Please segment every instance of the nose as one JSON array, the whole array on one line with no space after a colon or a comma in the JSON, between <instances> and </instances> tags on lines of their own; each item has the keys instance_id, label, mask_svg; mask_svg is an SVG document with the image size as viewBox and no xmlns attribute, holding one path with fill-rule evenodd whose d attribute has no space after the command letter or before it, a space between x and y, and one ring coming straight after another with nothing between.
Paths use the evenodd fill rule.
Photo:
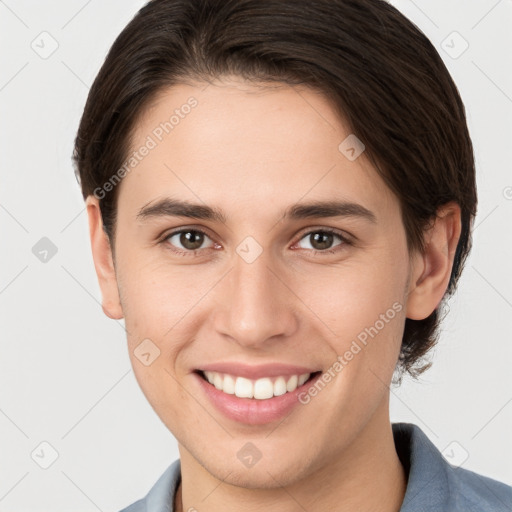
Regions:
<instances>
[{"instance_id":1,"label":"nose","mask_svg":"<svg viewBox=\"0 0 512 512\"><path fill-rule=\"evenodd\" d=\"M236 254L234 258L234 266L222 284L221 296L219 306L215 314L214 325L218 333L228 336L244 347L262 348L294 333L298 326L298 319L294 307L294 296L286 281L264 251L255 261L248 263Z\"/></svg>"}]
</instances>

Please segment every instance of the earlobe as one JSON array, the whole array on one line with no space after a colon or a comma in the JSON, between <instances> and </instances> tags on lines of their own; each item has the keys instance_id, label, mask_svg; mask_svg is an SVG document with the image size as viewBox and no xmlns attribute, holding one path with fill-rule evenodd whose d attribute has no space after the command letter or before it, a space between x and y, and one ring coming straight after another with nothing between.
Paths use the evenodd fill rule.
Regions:
<instances>
[{"instance_id":1,"label":"earlobe","mask_svg":"<svg viewBox=\"0 0 512 512\"><path fill-rule=\"evenodd\" d=\"M448 286L456 250L461 231L461 214L459 205L453 201L444 205L439 209L434 224L424 233L425 247L423 254L415 253L408 291L406 317L415 320L421 320L426 318L434 311L441 301Z\"/></svg>"},{"instance_id":2,"label":"earlobe","mask_svg":"<svg viewBox=\"0 0 512 512\"><path fill-rule=\"evenodd\" d=\"M119 319L123 318L123 314L118 291L117 281L110 242L103 228L103 223L98 199L91 195L86 198L86 206L88 217L91 246L95 269L102 295L102 308L104 313L110 318L115 319Z\"/></svg>"}]
</instances>

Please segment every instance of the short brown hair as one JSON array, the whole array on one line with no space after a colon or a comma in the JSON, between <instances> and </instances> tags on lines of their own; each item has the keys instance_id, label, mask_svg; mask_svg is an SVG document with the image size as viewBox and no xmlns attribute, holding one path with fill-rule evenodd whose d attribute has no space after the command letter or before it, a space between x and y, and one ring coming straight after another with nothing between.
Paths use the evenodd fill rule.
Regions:
<instances>
[{"instance_id":1,"label":"short brown hair","mask_svg":"<svg viewBox=\"0 0 512 512\"><path fill-rule=\"evenodd\" d=\"M477 200L473 149L467 126L464 106L456 86L437 51L417 26L384 0L151 0L139 11L114 42L91 88L76 137L73 158L84 199L113 177L126 159L137 120L152 99L164 89L178 83L207 82L226 75L235 75L255 83L274 82L306 85L324 94L357 137L363 141L367 157L399 201L409 250L424 250L423 233L441 206L453 200L460 206L462 229L446 294L439 306L424 320L406 319L401 351L397 365L400 380L405 371L415 377L430 366L421 359L437 341L441 304L454 292L471 245L471 230L476 212ZM100 205L105 231L113 246L118 186L101 197Z\"/></svg>"}]
</instances>

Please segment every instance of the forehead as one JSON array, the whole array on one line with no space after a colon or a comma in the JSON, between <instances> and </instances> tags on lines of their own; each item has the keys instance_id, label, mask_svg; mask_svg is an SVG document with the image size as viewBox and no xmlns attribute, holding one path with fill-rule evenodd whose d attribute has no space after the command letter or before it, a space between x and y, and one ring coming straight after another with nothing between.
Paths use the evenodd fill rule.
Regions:
<instances>
[{"instance_id":1,"label":"forehead","mask_svg":"<svg viewBox=\"0 0 512 512\"><path fill-rule=\"evenodd\" d=\"M346 147L353 145L353 135L343 119L338 116L327 98L310 88L277 84L263 87L234 79L227 79L222 82L175 85L160 92L140 117L133 131L130 150L139 154L138 159L121 183L122 197L140 205L167 195L172 195L217 204L243 205L247 214L263 215L262 206L269 211L274 205L295 203L301 199L344 199L372 204L373 209L386 208L397 201L365 157L364 151L356 160L347 158ZM255 204L253 209L248 208L249 203Z\"/></svg>"}]
</instances>

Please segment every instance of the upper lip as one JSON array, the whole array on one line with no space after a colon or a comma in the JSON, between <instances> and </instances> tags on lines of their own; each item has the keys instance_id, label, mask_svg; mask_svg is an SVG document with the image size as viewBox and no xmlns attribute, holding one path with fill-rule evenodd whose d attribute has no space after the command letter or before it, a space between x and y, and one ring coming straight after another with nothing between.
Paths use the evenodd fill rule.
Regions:
<instances>
[{"instance_id":1,"label":"upper lip","mask_svg":"<svg viewBox=\"0 0 512 512\"><path fill-rule=\"evenodd\" d=\"M286 377L294 375L310 374L319 371L318 369L313 369L301 366L277 363L272 363L261 365L248 365L243 363L229 362L219 362L201 366L198 370L203 371L212 371L220 373L225 373L234 376L238 376L253 380L265 377L276 377L281 376Z\"/></svg>"}]
</instances>

